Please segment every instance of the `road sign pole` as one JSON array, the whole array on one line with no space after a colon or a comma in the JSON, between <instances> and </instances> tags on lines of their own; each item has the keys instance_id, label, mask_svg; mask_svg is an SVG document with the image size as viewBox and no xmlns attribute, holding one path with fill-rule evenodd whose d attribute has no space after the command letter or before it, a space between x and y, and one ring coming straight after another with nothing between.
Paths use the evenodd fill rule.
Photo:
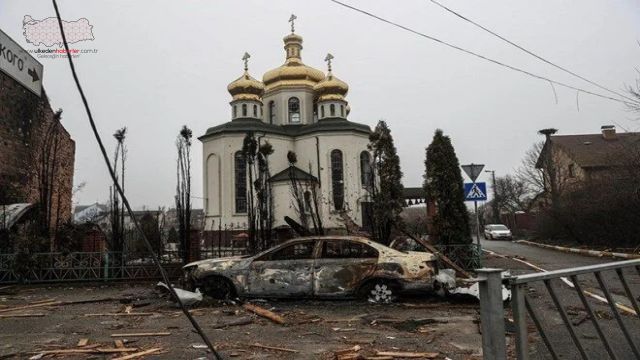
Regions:
<instances>
[{"instance_id":1,"label":"road sign pole","mask_svg":"<svg viewBox=\"0 0 640 360\"><path fill-rule=\"evenodd\" d=\"M478 210L477 201L474 201L474 207L476 219L476 230L477 240L477 244L480 248L480 227Z\"/></svg>"}]
</instances>

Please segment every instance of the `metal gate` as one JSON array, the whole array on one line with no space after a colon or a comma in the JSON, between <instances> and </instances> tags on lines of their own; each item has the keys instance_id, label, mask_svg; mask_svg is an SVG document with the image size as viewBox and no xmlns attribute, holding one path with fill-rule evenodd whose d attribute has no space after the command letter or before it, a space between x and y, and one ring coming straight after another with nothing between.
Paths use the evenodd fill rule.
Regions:
<instances>
[{"instance_id":1,"label":"metal gate","mask_svg":"<svg viewBox=\"0 0 640 360\"><path fill-rule=\"evenodd\" d=\"M640 284L640 259L550 271L502 278L502 269L478 269L480 287L481 305L481 315L484 357L488 359L506 359L506 343L504 309L502 299L502 283L511 287L511 308L513 316L516 358L520 360L530 359L528 319L530 319L545 346L548 355L554 360L576 354L583 359L599 359L607 356L612 359L640 358L640 336L638 332L639 327L633 321L640 319L640 311L637 298L640 294L633 294L629 283ZM567 310L568 299L558 295L559 287L552 284L558 281L564 283L583 307L586 313L583 322L589 319L597 335L593 337L605 351L598 355L584 345L576 330L576 326L569 318ZM530 286L536 284L544 284L544 292L539 295L551 301L571 341L573 348L558 346L559 338L550 336L550 331L558 331L554 324L545 323L544 318L527 293ZM594 310L593 301L608 307L613 315L611 326L617 327L615 333L622 333L622 338L612 336L613 331L605 331L602 324L598 319L598 310ZM585 289L581 283L595 278L598 291ZM612 294L613 279L623 289L617 294ZM632 317L623 319L621 312ZM626 298L629 305L620 303ZM611 340L616 340L615 347Z\"/></svg>"}]
</instances>

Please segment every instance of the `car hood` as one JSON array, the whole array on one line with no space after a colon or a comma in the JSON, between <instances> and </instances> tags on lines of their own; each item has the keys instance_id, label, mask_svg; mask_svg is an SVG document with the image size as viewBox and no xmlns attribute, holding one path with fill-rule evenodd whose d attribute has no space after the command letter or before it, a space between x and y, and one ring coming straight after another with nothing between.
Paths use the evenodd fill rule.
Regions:
<instances>
[{"instance_id":1,"label":"car hood","mask_svg":"<svg viewBox=\"0 0 640 360\"><path fill-rule=\"evenodd\" d=\"M225 270L241 266L250 261L250 257L244 256L231 256L233 257L228 257L209 259L197 261L186 264L183 268L184 269L195 267L199 269L218 270Z\"/></svg>"}]
</instances>

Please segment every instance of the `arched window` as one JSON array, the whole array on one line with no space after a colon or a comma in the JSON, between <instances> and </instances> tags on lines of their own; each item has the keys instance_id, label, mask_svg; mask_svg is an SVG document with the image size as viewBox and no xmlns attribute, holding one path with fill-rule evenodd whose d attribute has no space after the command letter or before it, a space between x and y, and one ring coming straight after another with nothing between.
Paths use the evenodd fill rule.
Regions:
<instances>
[{"instance_id":1,"label":"arched window","mask_svg":"<svg viewBox=\"0 0 640 360\"><path fill-rule=\"evenodd\" d=\"M253 105L253 115L256 119L258 116L258 112L257 105Z\"/></svg>"},{"instance_id":2,"label":"arched window","mask_svg":"<svg viewBox=\"0 0 640 360\"><path fill-rule=\"evenodd\" d=\"M234 166L235 176L234 180L235 186L235 213L247 213L247 193L246 170L246 164L245 159L241 151L236 151L234 158Z\"/></svg>"},{"instance_id":3,"label":"arched window","mask_svg":"<svg viewBox=\"0 0 640 360\"><path fill-rule=\"evenodd\" d=\"M360 155L361 182L362 187L369 187L373 185L373 174L371 160L369 151L363 151Z\"/></svg>"},{"instance_id":4,"label":"arched window","mask_svg":"<svg viewBox=\"0 0 640 360\"><path fill-rule=\"evenodd\" d=\"M344 110L344 105L340 105L340 113L341 117L345 118L343 117L345 117Z\"/></svg>"},{"instance_id":5,"label":"arched window","mask_svg":"<svg viewBox=\"0 0 640 360\"><path fill-rule=\"evenodd\" d=\"M269 118L270 124L274 124L275 120L276 113L275 112L275 103L274 101L270 101L268 107L269 105Z\"/></svg>"},{"instance_id":6,"label":"arched window","mask_svg":"<svg viewBox=\"0 0 640 360\"><path fill-rule=\"evenodd\" d=\"M333 116L331 117L335 116L335 104L330 104L330 116Z\"/></svg>"},{"instance_id":7,"label":"arched window","mask_svg":"<svg viewBox=\"0 0 640 360\"><path fill-rule=\"evenodd\" d=\"M242 116L245 117L247 116L247 104L242 104Z\"/></svg>"},{"instance_id":8,"label":"arched window","mask_svg":"<svg viewBox=\"0 0 640 360\"><path fill-rule=\"evenodd\" d=\"M237 116L237 105L234 105L233 108L233 118L236 118Z\"/></svg>"},{"instance_id":9,"label":"arched window","mask_svg":"<svg viewBox=\"0 0 640 360\"><path fill-rule=\"evenodd\" d=\"M321 107L321 118L324 118L325 116L325 108L323 104Z\"/></svg>"},{"instance_id":10,"label":"arched window","mask_svg":"<svg viewBox=\"0 0 640 360\"><path fill-rule=\"evenodd\" d=\"M300 121L300 103L299 99L295 97L291 97L288 101L289 118L289 122L292 123L299 123Z\"/></svg>"},{"instance_id":11,"label":"arched window","mask_svg":"<svg viewBox=\"0 0 640 360\"><path fill-rule=\"evenodd\" d=\"M343 163L343 153L339 150L336 149L331 151L331 171L332 189L334 206L335 210L342 210L344 205L344 186Z\"/></svg>"}]
</instances>

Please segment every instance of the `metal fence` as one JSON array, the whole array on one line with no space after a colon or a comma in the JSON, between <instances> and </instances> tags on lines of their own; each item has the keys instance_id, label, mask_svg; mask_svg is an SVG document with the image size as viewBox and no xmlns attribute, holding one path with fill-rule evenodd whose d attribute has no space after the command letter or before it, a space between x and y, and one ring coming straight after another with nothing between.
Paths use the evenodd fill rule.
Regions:
<instances>
[{"instance_id":1,"label":"metal fence","mask_svg":"<svg viewBox=\"0 0 640 360\"><path fill-rule=\"evenodd\" d=\"M15 283L20 282L33 283L72 281L121 280L126 279L139 280L160 278L159 270L147 254L108 252L73 252L68 253L0 254L0 283ZM166 252L159 258L164 268L171 277L179 276L181 270L182 262L177 253Z\"/></svg>"},{"instance_id":2,"label":"metal fence","mask_svg":"<svg viewBox=\"0 0 640 360\"><path fill-rule=\"evenodd\" d=\"M508 284L511 289L511 306L515 328L515 348L517 360L528 360L530 355L528 326L527 319L528 315L552 359L566 358L576 354L583 359L609 357L613 359L629 358L640 359L638 331L637 323L629 323L634 319L640 319L640 308L629 284L636 284L640 275L640 260L624 261L516 276L502 279L501 269L482 269L478 271L480 286L482 331L484 357L492 359L506 359L505 323L502 296L502 283ZM553 280L560 280L574 290L578 299L597 334L598 347L587 348L576 331L576 325L568 318L567 303L571 300L564 296L559 296L557 288L552 285ZM547 294L558 314L577 352L558 344L562 339L549 333L560 330L555 323L549 325L540 311L540 307L535 304L527 293L529 285L542 282ZM605 331L588 297L594 298L608 306L616 323L607 324L610 328ZM596 279L601 294L594 294L595 290L586 290L581 283L592 278ZM623 290L612 295L613 282L619 282ZM632 319L623 319L619 309L632 316ZM624 297L628 300L630 306L619 303ZM603 274L612 275L615 277L605 279ZM611 335L620 332L622 337ZM630 276L634 277L633 281L628 281ZM629 331L635 329L635 334Z\"/></svg>"},{"instance_id":3,"label":"metal fence","mask_svg":"<svg viewBox=\"0 0 640 360\"><path fill-rule=\"evenodd\" d=\"M459 266L466 270L473 270L482 267L482 250L480 245L476 244L467 244L463 245L435 245L436 249L444 255L446 256ZM440 264L441 268L449 267L445 264Z\"/></svg>"}]
</instances>

